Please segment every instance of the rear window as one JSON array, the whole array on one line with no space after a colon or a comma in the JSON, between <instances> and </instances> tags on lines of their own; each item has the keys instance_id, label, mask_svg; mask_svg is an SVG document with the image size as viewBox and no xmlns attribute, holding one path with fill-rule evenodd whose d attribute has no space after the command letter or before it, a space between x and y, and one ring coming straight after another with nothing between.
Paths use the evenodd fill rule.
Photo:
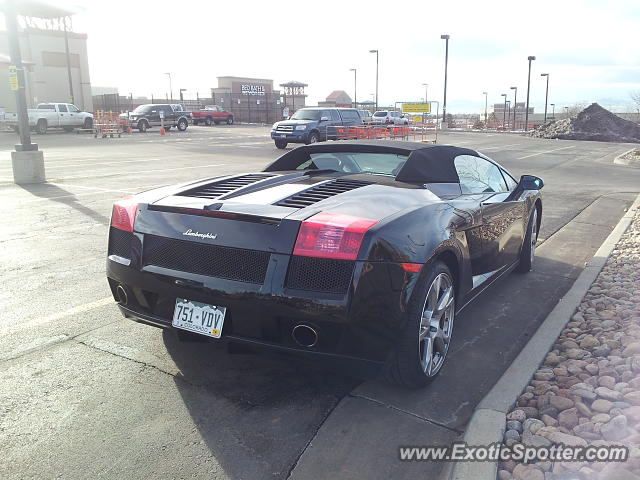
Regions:
<instances>
[{"instance_id":1,"label":"rear window","mask_svg":"<svg viewBox=\"0 0 640 480\"><path fill-rule=\"evenodd\" d=\"M55 110L55 106L53 105L41 104L37 106L37 110Z\"/></svg>"},{"instance_id":2,"label":"rear window","mask_svg":"<svg viewBox=\"0 0 640 480\"><path fill-rule=\"evenodd\" d=\"M388 112L384 111L377 111L379 112L375 112L373 116L378 117L383 117L387 116Z\"/></svg>"},{"instance_id":3,"label":"rear window","mask_svg":"<svg viewBox=\"0 0 640 480\"><path fill-rule=\"evenodd\" d=\"M347 173L361 173L370 174L391 175L395 176L406 161L408 156L390 153L341 152L320 152L310 154L310 159L306 160L295 169L300 170L330 170Z\"/></svg>"}]
</instances>

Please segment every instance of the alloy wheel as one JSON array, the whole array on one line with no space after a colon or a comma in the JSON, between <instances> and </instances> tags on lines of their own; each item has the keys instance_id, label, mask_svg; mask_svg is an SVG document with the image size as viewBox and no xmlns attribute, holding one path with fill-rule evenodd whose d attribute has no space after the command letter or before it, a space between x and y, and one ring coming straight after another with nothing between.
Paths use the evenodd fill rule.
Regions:
<instances>
[{"instance_id":1,"label":"alloy wheel","mask_svg":"<svg viewBox=\"0 0 640 480\"><path fill-rule=\"evenodd\" d=\"M434 377L442 367L450 344L453 327L455 306L455 292L451 277L445 273L441 273L435 277L428 290L422 313L419 331L419 343L420 365L422 370L427 377Z\"/></svg>"}]
</instances>

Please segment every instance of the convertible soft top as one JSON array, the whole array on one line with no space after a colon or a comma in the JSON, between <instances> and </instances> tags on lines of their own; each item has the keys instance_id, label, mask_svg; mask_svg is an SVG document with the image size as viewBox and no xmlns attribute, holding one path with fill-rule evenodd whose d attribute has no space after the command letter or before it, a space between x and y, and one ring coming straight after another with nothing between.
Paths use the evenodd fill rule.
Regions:
<instances>
[{"instance_id":1,"label":"convertible soft top","mask_svg":"<svg viewBox=\"0 0 640 480\"><path fill-rule=\"evenodd\" d=\"M408 159L395 177L396 181L411 183L460 183L454 164L454 159L460 155L467 155L478 156L477 152L473 150L454 146L427 144L416 142L394 141L341 141L336 143L306 145L294 149L286 153L265 168L264 172L294 170L301 164L309 159L311 153L352 152L375 153L391 153L403 155L408 155Z\"/></svg>"}]
</instances>

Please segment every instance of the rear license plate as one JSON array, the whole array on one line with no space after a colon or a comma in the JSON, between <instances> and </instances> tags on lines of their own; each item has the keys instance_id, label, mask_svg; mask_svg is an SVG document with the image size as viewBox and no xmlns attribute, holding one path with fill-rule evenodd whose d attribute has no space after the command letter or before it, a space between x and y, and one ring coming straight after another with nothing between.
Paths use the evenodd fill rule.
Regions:
<instances>
[{"instance_id":1,"label":"rear license plate","mask_svg":"<svg viewBox=\"0 0 640 480\"><path fill-rule=\"evenodd\" d=\"M219 338L221 337L226 311L226 307L215 306L182 298L177 298L176 300L172 324L175 327L190 331L214 338Z\"/></svg>"},{"instance_id":2,"label":"rear license plate","mask_svg":"<svg viewBox=\"0 0 640 480\"><path fill-rule=\"evenodd\" d=\"M288 136L286 134L282 134L281 133L280 138L285 138Z\"/></svg>"}]
</instances>

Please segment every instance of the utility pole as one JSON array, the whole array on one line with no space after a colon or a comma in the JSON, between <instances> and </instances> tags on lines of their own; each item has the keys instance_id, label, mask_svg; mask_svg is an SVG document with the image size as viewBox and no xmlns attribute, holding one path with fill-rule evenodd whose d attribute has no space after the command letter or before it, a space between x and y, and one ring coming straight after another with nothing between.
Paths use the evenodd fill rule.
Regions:
<instances>
[{"instance_id":1,"label":"utility pole","mask_svg":"<svg viewBox=\"0 0 640 480\"><path fill-rule=\"evenodd\" d=\"M529 56L528 59L529 64L528 73L527 94L526 106L525 117L525 131L528 131L528 122L529 108L530 86L531 66L531 62L537 58L534 56Z\"/></svg>"},{"instance_id":2,"label":"utility pole","mask_svg":"<svg viewBox=\"0 0 640 480\"><path fill-rule=\"evenodd\" d=\"M446 34L442 34L440 38L445 40L445 67L444 88L443 111L443 121L446 121L446 117L447 95L447 84L448 62L448 46L450 35Z\"/></svg>"}]
</instances>

